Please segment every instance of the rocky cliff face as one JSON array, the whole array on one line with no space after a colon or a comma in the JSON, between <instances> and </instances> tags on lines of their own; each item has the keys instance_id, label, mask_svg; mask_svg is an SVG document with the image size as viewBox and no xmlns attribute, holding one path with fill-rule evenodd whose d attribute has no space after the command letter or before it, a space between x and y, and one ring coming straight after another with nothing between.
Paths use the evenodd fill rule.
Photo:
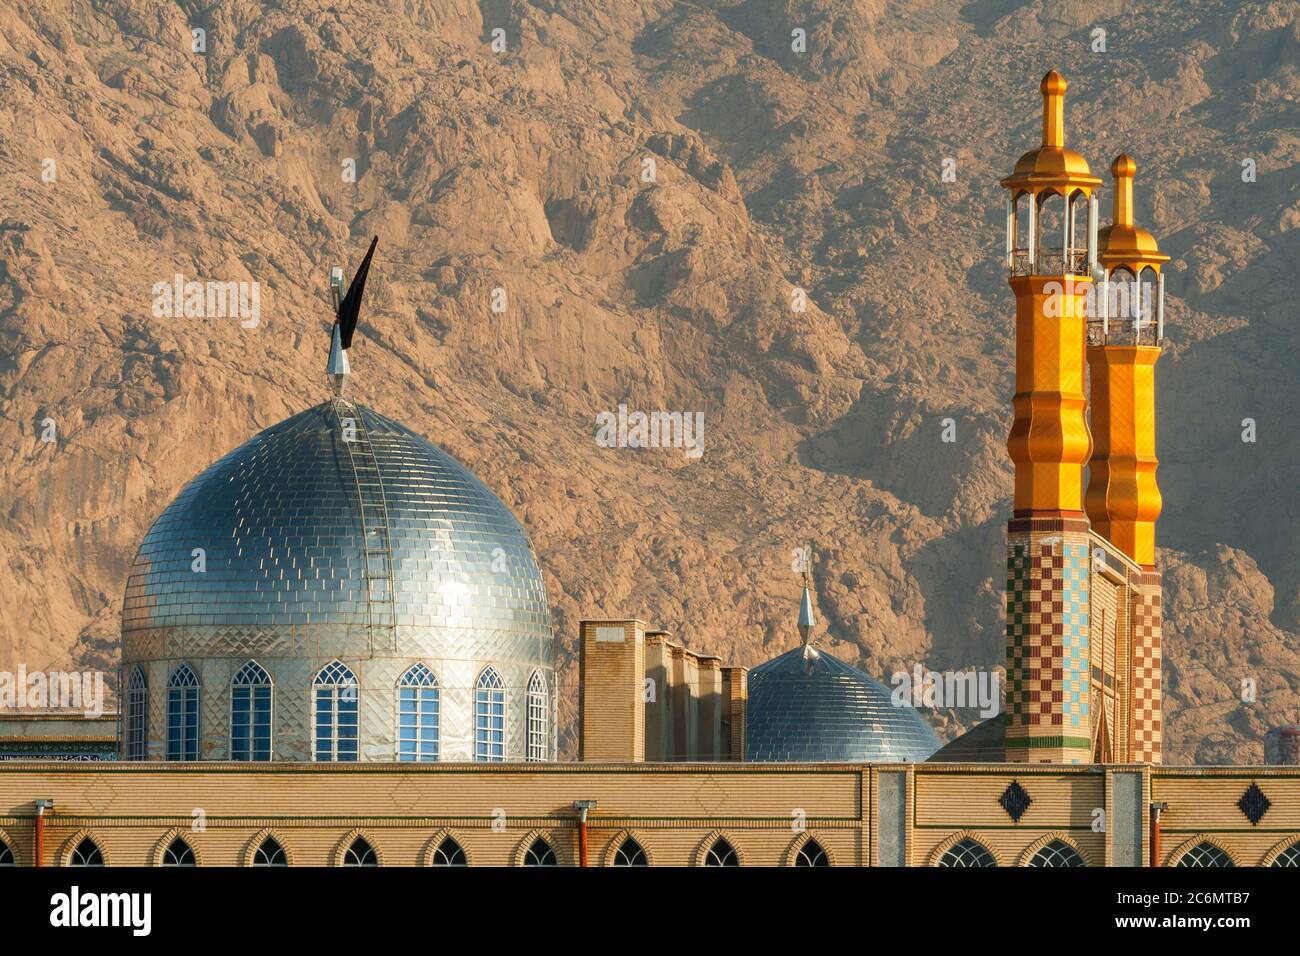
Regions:
<instances>
[{"instance_id":1,"label":"rocky cliff face","mask_svg":"<svg viewBox=\"0 0 1300 956\"><path fill-rule=\"evenodd\" d=\"M530 531L545 572L565 661L564 723L572 726L576 623L581 616L638 615L702 650L751 666L795 645L796 549L813 541L824 646L880 677L901 669L1000 666L1013 303L1001 269L1001 177L1039 137L1037 79L1053 65L1068 77L1067 138L1100 171L1121 148L1138 161L1138 215L1174 258L1167 282L1170 345L1158 371L1166 608L1166 755L1171 762L1260 761L1265 728L1300 717L1300 689L1295 317L1300 20L1294 3L1075 2L835 0L570 0L225 3L57 2L0 5L0 514L5 587L0 598L0 657L31 667L114 666L122 586L137 540L175 492L216 455L325 395L328 267L355 263L370 234L382 236L352 362L357 396L446 446L497 491ZM703 412L705 455L598 446L595 416L618 408ZM155 317L153 285L175 277L260 284L260 321ZM946 736L978 719L964 710L931 715ZM1257 700L1242 702L1242 678L1256 681ZM807 310L792 310L793 288L807 290ZM793 29L806 31L806 53L792 50Z\"/></svg>"}]
</instances>

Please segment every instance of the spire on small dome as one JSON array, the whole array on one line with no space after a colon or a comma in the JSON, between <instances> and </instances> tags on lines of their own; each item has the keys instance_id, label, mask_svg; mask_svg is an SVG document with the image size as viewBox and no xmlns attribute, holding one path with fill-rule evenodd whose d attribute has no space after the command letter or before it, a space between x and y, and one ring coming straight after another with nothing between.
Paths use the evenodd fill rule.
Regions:
<instances>
[{"instance_id":1,"label":"spire on small dome","mask_svg":"<svg viewBox=\"0 0 1300 956\"><path fill-rule=\"evenodd\" d=\"M815 623L811 595L811 574L812 548L810 544L807 549L804 570L804 587L797 626L800 634L802 643L806 646L810 645L810 636Z\"/></svg>"}]
</instances>

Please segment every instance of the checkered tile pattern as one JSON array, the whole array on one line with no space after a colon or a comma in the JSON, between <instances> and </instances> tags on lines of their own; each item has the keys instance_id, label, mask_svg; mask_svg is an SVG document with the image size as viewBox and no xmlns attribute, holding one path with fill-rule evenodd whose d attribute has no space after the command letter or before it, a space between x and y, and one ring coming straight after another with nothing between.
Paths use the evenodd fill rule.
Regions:
<instances>
[{"instance_id":1,"label":"checkered tile pattern","mask_svg":"<svg viewBox=\"0 0 1300 956\"><path fill-rule=\"evenodd\" d=\"M1063 542L1058 538L1051 542L1035 541L1010 544L1008 559L1008 601L1007 610L1009 727L1052 733L1089 732L1088 544Z\"/></svg>"},{"instance_id":2,"label":"checkered tile pattern","mask_svg":"<svg viewBox=\"0 0 1300 956\"><path fill-rule=\"evenodd\" d=\"M1133 602L1133 686L1132 690L1133 736L1133 760L1137 762L1160 763L1161 759L1162 727L1161 712L1162 677L1161 660L1162 598L1157 588L1148 593L1135 592Z\"/></svg>"}]
</instances>

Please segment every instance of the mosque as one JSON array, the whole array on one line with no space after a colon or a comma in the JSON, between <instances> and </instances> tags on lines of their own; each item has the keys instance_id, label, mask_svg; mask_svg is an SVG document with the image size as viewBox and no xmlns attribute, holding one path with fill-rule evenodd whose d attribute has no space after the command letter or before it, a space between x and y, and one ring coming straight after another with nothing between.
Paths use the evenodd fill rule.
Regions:
<instances>
[{"instance_id":1,"label":"mosque","mask_svg":"<svg viewBox=\"0 0 1300 956\"><path fill-rule=\"evenodd\" d=\"M1113 162L1113 222L1099 226L1098 179L1064 141L1064 80L1053 70L1042 80L1043 137L1007 177L1005 264L1016 304L1016 388L1008 449L1016 470L1013 511L1007 529L1007 683L1004 712L944 746L921 714L871 677L818 647L812 587L806 582L798 618L799 646L751 670L694 652L636 619L580 622L579 761L558 762L555 645L543 579L524 528L481 480L421 435L348 397L349 354L374 243L346 291L336 269L328 400L267 429L204 469L162 513L142 541L126 582L122 624L122 718L0 717L0 865L285 866L289 865L1048 866L1300 866L1300 766L1168 767L1161 764L1161 581L1153 539L1162 501L1156 481L1154 372L1164 332L1163 255L1151 233L1133 223L1134 162L1123 154Z\"/></svg>"}]
</instances>

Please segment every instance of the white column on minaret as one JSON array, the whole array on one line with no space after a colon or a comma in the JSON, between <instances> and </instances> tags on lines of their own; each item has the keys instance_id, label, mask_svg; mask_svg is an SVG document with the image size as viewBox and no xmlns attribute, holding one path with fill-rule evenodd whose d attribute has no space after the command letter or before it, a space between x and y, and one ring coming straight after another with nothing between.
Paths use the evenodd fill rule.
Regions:
<instances>
[{"instance_id":1,"label":"white column on minaret","mask_svg":"<svg viewBox=\"0 0 1300 956\"><path fill-rule=\"evenodd\" d=\"M1062 274L1068 274L1072 273L1070 252L1072 239L1073 204L1072 197L1066 196L1064 200L1062 219L1063 232L1062 237Z\"/></svg>"},{"instance_id":2,"label":"white column on minaret","mask_svg":"<svg viewBox=\"0 0 1300 956\"><path fill-rule=\"evenodd\" d=\"M1103 272L1102 287L1102 313L1103 345L1108 335L1109 305L1109 282L1110 270L1106 268Z\"/></svg>"},{"instance_id":3,"label":"white column on minaret","mask_svg":"<svg viewBox=\"0 0 1300 956\"><path fill-rule=\"evenodd\" d=\"M1006 209L1006 262L1009 270L1013 269L1014 265L1013 257L1015 232L1015 199L1008 193Z\"/></svg>"},{"instance_id":4,"label":"white column on minaret","mask_svg":"<svg viewBox=\"0 0 1300 956\"><path fill-rule=\"evenodd\" d=\"M1098 197L1094 192L1090 197L1088 215L1088 274L1094 277L1097 267L1098 250L1097 246L1098 236Z\"/></svg>"},{"instance_id":5,"label":"white column on minaret","mask_svg":"<svg viewBox=\"0 0 1300 956\"><path fill-rule=\"evenodd\" d=\"M1164 275L1162 271L1158 277L1158 293L1156 345L1159 345L1163 339L1164 297Z\"/></svg>"},{"instance_id":6,"label":"white column on minaret","mask_svg":"<svg viewBox=\"0 0 1300 956\"><path fill-rule=\"evenodd\" d=\"M1133 284L1133 291L1135 302L1133 307L1134 337L1135 342L1139 341L1142 325L1143 312L1142 299L1142 281L1140 270Z\"/></svg>"},{"instance_id":7,"label":"white column on minaret","mask_svg":"<svg viewBox=\"0 0 1300 956\"><path fill-rule=\"evenodd\" d=\"M1037 196L1032 193L1027 193L1029 201L1028 254L1029 270L1031 274L1037 271L1037 234L1038 226L1037 203Z\"/></svg>"}]
</instances>

